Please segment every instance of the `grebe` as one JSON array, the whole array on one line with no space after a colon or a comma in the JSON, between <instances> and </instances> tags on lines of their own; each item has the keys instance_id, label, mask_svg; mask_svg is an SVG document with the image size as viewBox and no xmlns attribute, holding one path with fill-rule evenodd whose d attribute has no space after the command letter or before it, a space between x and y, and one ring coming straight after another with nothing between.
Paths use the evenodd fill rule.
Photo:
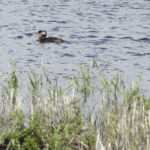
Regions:
<instances>
[{"instance_id":1,"label":"grebe","mask_svg":"<svg viewBox=\"0 0 150 150\"><path fill-rule=\"evenodd\" d=\"M38 33L39 37L40 36L37 41L41 43L49 43L47 42L52 43L61 43L66 42L62 39L54 37L50 37L46 38L47 34L48 33L44 30L40 30Z\"/></svg>"}]
</instances>

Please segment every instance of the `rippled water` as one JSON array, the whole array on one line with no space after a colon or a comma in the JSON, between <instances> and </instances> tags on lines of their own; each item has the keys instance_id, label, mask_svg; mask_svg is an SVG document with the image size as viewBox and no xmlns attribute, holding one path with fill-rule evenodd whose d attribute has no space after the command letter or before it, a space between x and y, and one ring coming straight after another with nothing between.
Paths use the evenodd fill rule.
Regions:
<instances>
[{"instance_id":1,"label":"rippled water","mask_svg":"<svg viewBox=\"0 0 150 150\"><path fill-rule=\"evenodd\" d=\"M0 46L0 71L4 72L8 70L10 63L15 60L17 61L18 67L22 72L29 72L29 66L38 69L42 61L45 65L50 75L61 75L65 74L70 75L75 75L77 72L77 64L82 63L89 63L90 58L93 58L103 66L108 55L108 63L105 68L104 72L110 76L115 72L120 71L129 81L137 80L141 72L143 72L142 85L142 89L148 93L150 82L150 0L108 0L110 1L102 0L85 0L81 1L77 0L20 0L1 0L0 3ZM41 44L36 41L37 38L36 33L42 29L47 30L49 36L53 36L62 38L66 40L70 43L56 44Z\"/></svg>"}]
</instances>

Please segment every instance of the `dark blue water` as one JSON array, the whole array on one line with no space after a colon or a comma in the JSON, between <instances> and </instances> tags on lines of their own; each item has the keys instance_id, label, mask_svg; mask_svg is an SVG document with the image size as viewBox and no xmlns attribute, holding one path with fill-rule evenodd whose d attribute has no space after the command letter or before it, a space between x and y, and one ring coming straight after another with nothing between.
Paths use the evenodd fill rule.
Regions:
<instances>
[{"instance_id":1,"label":"dark blue water","mask_svg":"<svg viewBox=\"0 0 150 150\"><path fill-rule=\"evenodd\" d=\"M100 65L106 64L106 58L108 57L107 65L104 68L104 73L110 78L112 74L118 71L124 76L126 80L133 81L137 81L142 71L143 73L141 88L147 95L150 83L150 0L134 0L130 1L126 0L85 0L81 1L77 0L32 0L0 0L0 52L0 71L4 72L11 68L10 65L15 59L17 61L18 69L23 72L28 72L30 67L38 70L43 63L51 76L60 75L67 75L71 76L77 74L77 67L79 63L89 64L89 60L92 58L96 60ZM47 30L49 36L59 37L69 42L70 43L56 44L41 44L36 41L37 39L36 33L42 29Z\"/></svg>"}]
</instances>

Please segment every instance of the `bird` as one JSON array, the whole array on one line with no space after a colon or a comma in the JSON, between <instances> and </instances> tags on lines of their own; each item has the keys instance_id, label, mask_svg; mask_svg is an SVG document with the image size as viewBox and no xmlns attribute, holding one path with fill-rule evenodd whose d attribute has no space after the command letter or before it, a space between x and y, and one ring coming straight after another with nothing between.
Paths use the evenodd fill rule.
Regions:
<instances>
[{"instance_id":1,"label":"bird","mask_svg":"<svg viewBox=\"0 0 150 150\"><path fill-rule=\"evenodd\" d=\"M43 30L39 30L41 31L38 31L39 38L37 40L38 42L43 43L61 43L65 42L63 39L54 37L46 37L47 35L47 31Z\"/></svg>"}]
</instances>

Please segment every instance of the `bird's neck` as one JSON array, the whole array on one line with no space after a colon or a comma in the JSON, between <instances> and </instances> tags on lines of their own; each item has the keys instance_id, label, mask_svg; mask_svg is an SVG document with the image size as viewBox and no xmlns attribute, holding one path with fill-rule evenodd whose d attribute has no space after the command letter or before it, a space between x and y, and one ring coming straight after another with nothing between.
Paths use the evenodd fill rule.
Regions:
<instances>
[{"instance_id":1,"label":"bird's neck","mask_svg":"<svg viewBox=\"0 0 150 150\"><path fill-rule=\"evenodd\" d=\"M46 38L46 33L45 35L41 35L40 39L41 38L42 39Z\"/></svg>"}]
</instances>

